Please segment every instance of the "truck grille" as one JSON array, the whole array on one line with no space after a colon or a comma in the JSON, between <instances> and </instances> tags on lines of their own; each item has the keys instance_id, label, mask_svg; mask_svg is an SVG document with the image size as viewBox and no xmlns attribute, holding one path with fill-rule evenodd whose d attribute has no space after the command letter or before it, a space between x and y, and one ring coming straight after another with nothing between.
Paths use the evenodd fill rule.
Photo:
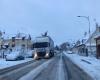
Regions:
<instances>
[{"instance_id":1,"label":"truck grille","mask_svg":"<svg viewBox=\"0 0 100 80\"><path fill-rule=\"evenodd\" d=\"M46 53L47 52L39 52L37 53L38 57L45 57Z\"/></svg>"}]
</instances>

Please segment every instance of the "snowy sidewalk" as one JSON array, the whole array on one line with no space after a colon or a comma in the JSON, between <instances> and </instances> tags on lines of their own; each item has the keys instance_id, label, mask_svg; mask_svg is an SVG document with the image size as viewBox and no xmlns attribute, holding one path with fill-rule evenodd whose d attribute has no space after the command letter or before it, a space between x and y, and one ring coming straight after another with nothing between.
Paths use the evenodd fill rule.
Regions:
<instances>
[{"instance_id":1,"label":"snowy sidewalk","mask_svg":"<svg viewBox=\"0 0 100 80\"><path fill-rule=\"evenodd\" d=\"M16 65L27 62L33 60L32 58L28 58L24 60L14 61L7 61L4 59L0 59L0 69L2 69Z\"/></svg>"},{"instance_id":2,"label":"snowy sidewalk","mask_svg":"<svg viewBox=\"0 0 100 80\"><path fill-rule=\"evenodd\" d=\"M65 52L63 53L74 63L82 69L88 74L92 77L95 79L93 80L100 80L100 60L97 59L93 57L88 57L80 56L77 54L68 54Z\"/></svg>"}]
</instances>

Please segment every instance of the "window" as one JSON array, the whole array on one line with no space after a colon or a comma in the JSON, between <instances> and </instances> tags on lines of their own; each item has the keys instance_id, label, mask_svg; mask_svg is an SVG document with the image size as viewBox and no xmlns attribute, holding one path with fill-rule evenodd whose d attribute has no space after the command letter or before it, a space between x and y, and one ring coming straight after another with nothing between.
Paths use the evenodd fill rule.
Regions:
<instances>
[{"instance_id":1,"label":"window","mask_svg":"<svg viewBox=\"0 0 100 80\"><path fill-rule=\"evenodd\" d=\"M15 37L12 37L12 42L15 42Z\"/></svg>"},{"instance_id":2,"label":"window","mask_svg":"<svg viewBox=\"0 0 100 80\"><path fill-rule=\"evenodd\" d=\"M34 48L39 48L48 47L49 45L49 43L47 42L42 42L40 43L36 43L34 44Z\"/></svg>"},{"instance_id":3,"label":"window","mask_svg":"<svg viewBox=\"0 0 100 80\"><path fill-rule=\"evenodd\" d=\"M22 37L23 42L25 39L25 37Z\"/></svg>"}]
</instances>

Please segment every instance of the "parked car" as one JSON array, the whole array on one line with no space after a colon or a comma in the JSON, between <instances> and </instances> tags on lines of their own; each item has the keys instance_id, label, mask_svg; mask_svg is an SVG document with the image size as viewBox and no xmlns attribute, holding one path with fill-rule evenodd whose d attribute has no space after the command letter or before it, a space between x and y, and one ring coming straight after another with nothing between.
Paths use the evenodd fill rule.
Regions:
<instances>
[{"instance_id":1,"label":"parked car","mask_svg":"<svg viewBox=\"0 0 100 80\"><path fill-rule=\"evenodd\" d=\"M19 51L13 51L15 52L11 52L10 54L7 54L6 58L7 62L9 60L13 60L11 61L16 60L24 60L24 55L23 57Z\"/></svg>"},{"instance_id":2,"label":"parked car","mask_svg":"<svg viewBox=\"0 0 100 80\"><path fill-rule=\"evenodd\" d=\"M27 58L33 58L34 56L34 50L31 50L27 52L25 56Z\"/></svg>"},{"instance_id":3,"label":"parked car","mask_svg":"<svg viewBox=\"0 0 100 80\"><path fill-rule=\"evenodd\" d=\"M68 54L73 54L73 52L71 51L67 51Z\"/></svg>"},{"instance_id":4,"label":"parked car","mask_svg":"<svg viewBox=\"0 0 100 80\"><path fill-rule=\"evenodd\" d=\"M60 53L60 51L58 50L54 50L54 53Z\"/></svg>"}]
</instances>

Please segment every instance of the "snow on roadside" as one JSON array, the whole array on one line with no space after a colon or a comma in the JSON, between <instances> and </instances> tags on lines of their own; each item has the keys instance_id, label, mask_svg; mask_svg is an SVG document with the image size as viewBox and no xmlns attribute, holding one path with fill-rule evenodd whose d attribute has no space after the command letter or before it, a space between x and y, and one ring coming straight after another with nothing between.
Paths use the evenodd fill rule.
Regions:
<instances>
[{"instance_id":1,"label":"snow on roadside","mask_svg":"<svg viewBox=\"0 0 100 80\"><path fill-rule=\"evenodd\" d=\"M12 61L7 61L4 59L0 59L0 69L2 69L13 66L19 64L27 62L33 60L32 58L27 58L24 60Z\"/></svg>"},{"instance_id":2,"label":"snow on roadside","mask_svg":"<svg viewBox=\"0 0 100 80\"><path fill-rule=\"evenodd\" d=\"M100 71L100 60L97 59L93 57L88 57L80 56L77 54L67 54L65 51L64 54L69 58L70 58L71 61L77 65L87 73L92 77L95 79L93 80L100 80L100 73L99 75Z\"/></svg>"}]
</instances>

